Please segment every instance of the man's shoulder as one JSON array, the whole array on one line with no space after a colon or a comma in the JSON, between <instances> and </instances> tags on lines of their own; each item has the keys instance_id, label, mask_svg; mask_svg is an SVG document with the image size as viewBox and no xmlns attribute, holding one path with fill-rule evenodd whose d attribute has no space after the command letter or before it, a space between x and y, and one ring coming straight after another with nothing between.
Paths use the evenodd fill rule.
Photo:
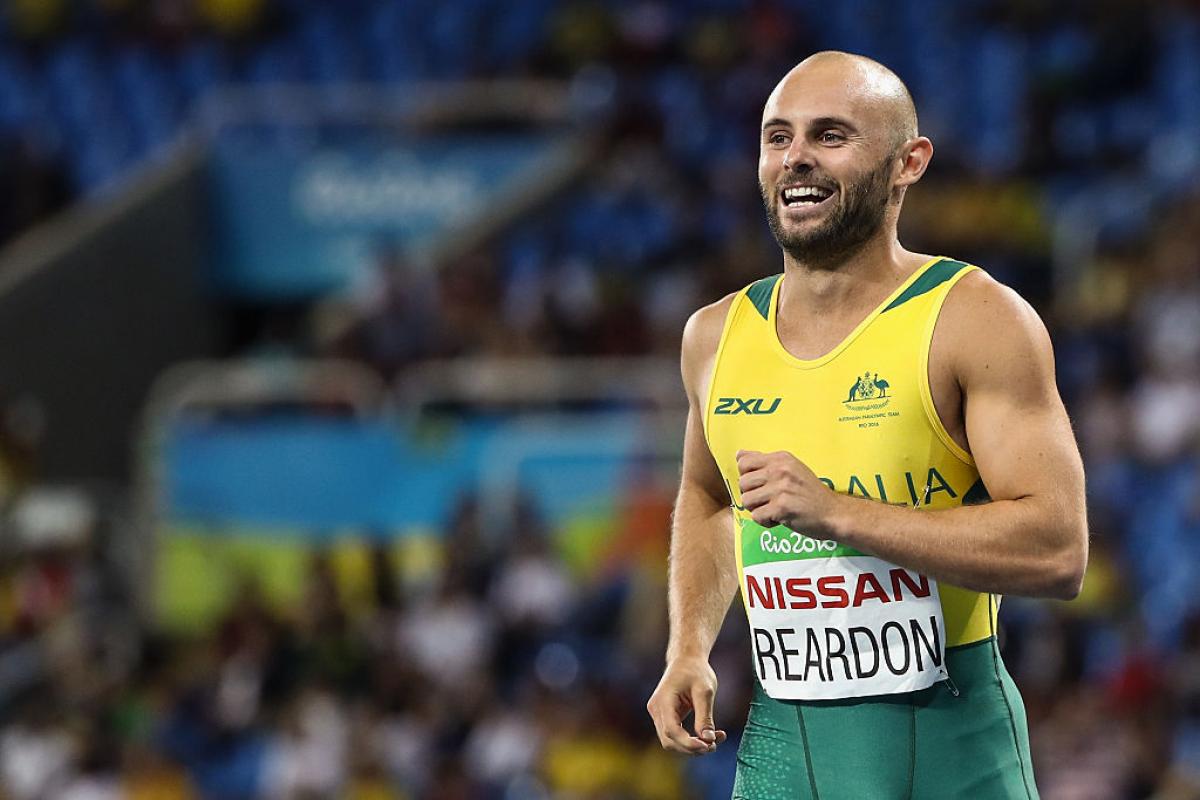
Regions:
<instances>
[{"instance_id":1,"label":"man's shoulder","mask_svg":"<svg viewBox=\"0 0 1200 800\"><path fill-rule=\"evenodd\" d=\"M682 350L684 359L693 358L706 358L715 353L726 319L733 304L740 290L728 294L716 301L698 309L691 314L684 328Z\"/></svg>"},{"instance_id":2,"label":"man's shoulder","mask_svg":"<svg viewBox=\"0 0 1200 800\"><path fill-rule=\"evenodd\" d=\"M1053 355L1047 329L1037 312L1019 293L981 270L973 270L961 278L950 290L938 319L936 335L945 343L955 372L964 383L973 377L997 379L1023 373L1030 366L1048 367L1048 373L1053 374Z\"/></svg>"},{"instance_id":3,"label":"man's shoulder","mask_svg":"<svg viewBox=\"0 0 1200 800\"><path fill-rule=\"evenodd\" d=\"M707 381L706 375L718 348L726 319L741 290L728 294L719 300L698 309L691 314L684 328L681 350L681 372L686 387L690 394Z\"/></svg>"},{"instance_id":4,"label":"man's shoulder","mask_svg":"<svg viewBox=\"0 0 1200 800\"><path fill-rule=\"evenodd\" d=\"M982 269L975 269L967 273L950 289L940 315L943 320L966 335L976 331L981 334L994 335L1013 327L1023 328L1032 325L1039 328L1044 327L1039 316L1030 303L1015 290L997 280Z\"/></svg>"}]
</instances>

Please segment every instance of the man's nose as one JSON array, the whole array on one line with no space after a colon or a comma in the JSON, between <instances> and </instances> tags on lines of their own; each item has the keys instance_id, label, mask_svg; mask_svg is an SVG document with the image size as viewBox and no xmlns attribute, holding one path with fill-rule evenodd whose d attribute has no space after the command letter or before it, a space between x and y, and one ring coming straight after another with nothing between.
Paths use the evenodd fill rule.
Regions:
<instances>
[{"instance_id":1,"label":"man's nose","mask_svg":"<svg viewBox=\"0 0 1200 800\"><path fill-rule=\"evenodd\" d=\"M812 148L800 137L796 137L791 143L785 155L783 164L784 168L793 171L810 169L816 165Z\"/></svg>"}]
</instances>

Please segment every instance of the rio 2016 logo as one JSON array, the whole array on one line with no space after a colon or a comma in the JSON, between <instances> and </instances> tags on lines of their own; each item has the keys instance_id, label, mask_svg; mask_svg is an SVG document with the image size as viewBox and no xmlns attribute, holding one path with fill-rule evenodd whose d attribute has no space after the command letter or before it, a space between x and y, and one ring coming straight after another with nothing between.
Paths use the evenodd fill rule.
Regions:
<instances>
[{"instance_id":1,"label":"rio 2016 logo","mask_svg":"<svg viewBox=\"0 0 1200 800\"><path fill-rule=\"evenodd\" d=\"M769 529L764 529L761 533L759 542L761 549L765 552L775 554L790 554L828 552L837 551L838 543L832 540L817 540L794 531L788 531L786 536L781 537L777 536Z\"/></svg>"}]
</instances>

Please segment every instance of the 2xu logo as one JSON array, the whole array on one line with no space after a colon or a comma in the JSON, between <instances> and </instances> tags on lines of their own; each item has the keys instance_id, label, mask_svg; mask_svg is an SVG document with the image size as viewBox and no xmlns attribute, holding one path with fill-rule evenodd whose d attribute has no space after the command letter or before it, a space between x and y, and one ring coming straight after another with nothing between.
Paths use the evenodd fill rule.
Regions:
<instances>
[{"instance_id":1,"label":"2xu logo","mask_svg":"<svg viewBox=\"0 0 1200 800\"><path fill-rule=\"evenodd\" d=\"M723 397L718 399L718 404L712 413L729 415L746 414L763 415L772 413L780 406L781 398L777 397L770 401L770 406L766 405L767 401L763 398L749 398Z\"/></svg>"}]
</instances>

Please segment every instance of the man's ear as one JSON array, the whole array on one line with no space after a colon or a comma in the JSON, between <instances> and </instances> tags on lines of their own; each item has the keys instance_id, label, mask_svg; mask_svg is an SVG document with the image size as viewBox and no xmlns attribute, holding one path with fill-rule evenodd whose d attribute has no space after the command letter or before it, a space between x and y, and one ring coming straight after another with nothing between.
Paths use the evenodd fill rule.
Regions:
<instances>
[{"instance_id":1,"label":"man's ear","mask_svg":"<svg viewBox=\"0 0 1200 800\"><path fill-rule=\"evenodd\" d=\"M901 169L895 184L897 188L905 188L919 181L928 167L933 155L933 144L927 137L919 136L905 142L899 149L898 158L901 162Z\"/></svg>"}]
</instances>

